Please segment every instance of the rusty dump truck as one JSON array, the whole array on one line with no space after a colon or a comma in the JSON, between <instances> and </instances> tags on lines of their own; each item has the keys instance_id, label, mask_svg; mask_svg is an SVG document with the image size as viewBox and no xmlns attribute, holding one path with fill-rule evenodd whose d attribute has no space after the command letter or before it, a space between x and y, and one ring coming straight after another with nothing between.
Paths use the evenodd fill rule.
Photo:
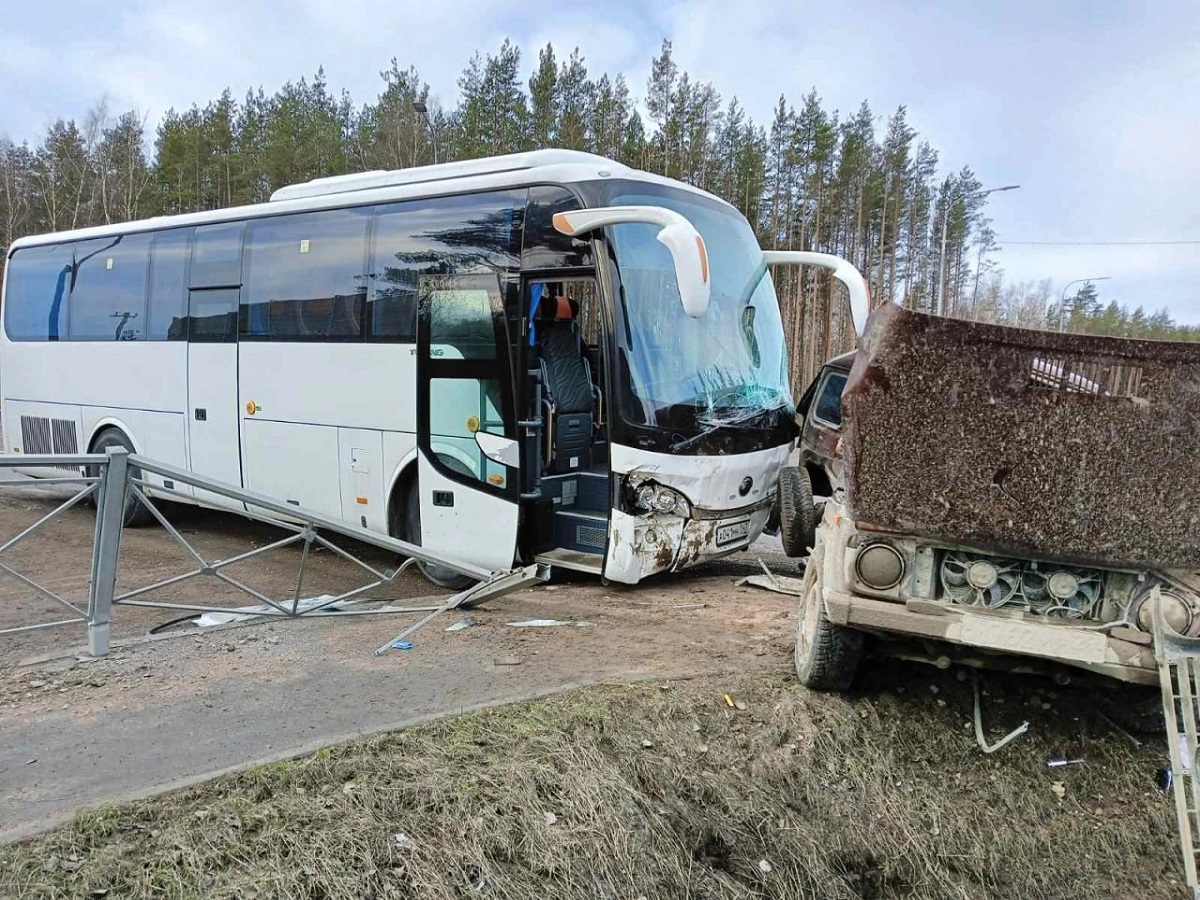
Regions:
<instances>
[{"instance_id":1,"label":"rusty dump truck","mask_svg":"<svg viewBox=\"0 0 1200 900\"><path fill-rule=\"evenodd\" d=\"M900 655L983 666L1065 672L1061 664L1133 683L1158 683L1152 634L1156 620L1183 637L1200 633L1200 345L1097 337L1026 330L932 316L886 304L868 320L842 395L840 486L823 508L803 585L795 664L802 682L813 689L847 688L858 666L865 634L874 635Z\"/></svg>"}]
</instances>

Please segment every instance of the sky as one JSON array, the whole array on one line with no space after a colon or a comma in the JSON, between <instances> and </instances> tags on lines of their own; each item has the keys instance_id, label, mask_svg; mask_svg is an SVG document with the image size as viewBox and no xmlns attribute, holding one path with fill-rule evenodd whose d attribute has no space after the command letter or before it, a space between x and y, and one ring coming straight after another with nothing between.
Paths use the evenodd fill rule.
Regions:
<instances>
[{"instance_id":1,"label":"sky","mask_svg":"<svg viewBox=\"0 0 1200 900\"><path fill-rule=\"evenodd\" d=\"M0 0L0 136L36 143L55 118L81 117L102 97L114 112L136 107L153 128L166 109L203 105L229 86L238 97L253 85L270 92L323 66L332 89L347 88L358 105L375 99L391 59L416 67L441 106L455 106L458 76L474 52L493 53L507 36L523 49L527 74L536 61L536 49L552 41L561 59L578 45L592 74L623 72L636 95L644 95L650 64L664 37L673 41L675 61L695 79L712 82L726 100L735 95L760 123L768 124L781 92L793 103L814 87L827 107L851 113L866 99L884 127L887 115L903 104L915 129L939 151L942 174L970 165L985 187L1019 184L1021 189L991 196L987 209L1001 248L994 255L1010 281L1053 279L1055 294L1074 279L1109 276L1097 285L1101 298L1153 310L1166 307L1178 321L1200 325L1200 2L1196 0L945 0L938 2L766 0L617 0L591 5L533 0L122 0Z\"/></svg>"}]
</instances>

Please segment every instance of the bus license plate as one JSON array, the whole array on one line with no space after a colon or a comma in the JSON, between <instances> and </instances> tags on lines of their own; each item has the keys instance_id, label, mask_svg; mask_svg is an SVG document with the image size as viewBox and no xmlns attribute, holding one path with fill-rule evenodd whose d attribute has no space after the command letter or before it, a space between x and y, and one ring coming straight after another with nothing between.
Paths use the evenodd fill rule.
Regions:
<instances>
[{"instance_id":1,"label":"bus license plate","mask_svg":"<svg viewBox=\"0 0 1200 900\"><path fill-rule=\"evenodd\" d=\"M750 524L749 520L737 522L718 526L716 534L716 545L719 547L728 545L745 539L749 536Z\"/></svg>"}]
</instances>

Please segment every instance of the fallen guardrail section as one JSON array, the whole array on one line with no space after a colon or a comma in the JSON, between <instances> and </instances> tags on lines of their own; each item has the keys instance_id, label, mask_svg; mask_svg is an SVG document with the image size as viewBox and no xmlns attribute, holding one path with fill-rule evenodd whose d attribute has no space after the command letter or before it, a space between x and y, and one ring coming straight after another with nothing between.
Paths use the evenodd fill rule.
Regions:
<instances>
[{"instance_id":1,"label":"fallen guardrail section","mask_svg":"<svg viewBox=\"0 0 1200 900\"><path fill-rule=\"evenodd\" d=\"M1200 779L1197 772L1197 754L1200 744L1200 639L1179 636L1166 626L1158 596L1152 597L1155 654L1158 663L1170 762L1170 785L1176 809L1178 830L1187 884L1195 897L1200 898Z\"/></svg>"},{"instance_id":2,"label":"fallen guardrail section","mask_svg":"<svg viewBox=\"0 0 1200 900\"><path fill-rule=\"evenodd\" d=\"M375 651L377 656L442 612L453 609L468 608L545 580L546 570L536 565L495 573L397 539L352 526L310 510L111 447L106 454L54 455L0 454L0 468L47 468L69 473L10 485L32 487L60 484L78 485L78 490L43 517L0 546L0 556L43 528L46 524L82 501L94 498L98 510L87 599L68 599L0 561L0 571L72 612L69 618L2 629L4 634L85 623L90 653L99 657L108 654L111 620L115 606L138 606L201 613L231 613L228 606L177 603L147 598L150 593L192 579L210 577L262 603L255 616L288 618L427 613L423 618ZM183 485L223 497L245 506L232 512L289 532L283 538L226 559L209 559L147 499L147 474L159 476L166 484L153 484L154 494L189 501L193 498L177 486ZM127 497L144 506L194 563L191 570L116 594L121 537ZM333 606L390 583L417 561L434 563L477 580L477 584L447 597L441 605L330 612ZM294 544L303 544L295 585L286 598L273 598L229 574L228 567ZM314 546L322 547L356 566L363 573L364 583L314 604L301 602L306 573ZM406 558L396 569L375 567L330 538L338 535Z\"/></svg>"}]
</instances>

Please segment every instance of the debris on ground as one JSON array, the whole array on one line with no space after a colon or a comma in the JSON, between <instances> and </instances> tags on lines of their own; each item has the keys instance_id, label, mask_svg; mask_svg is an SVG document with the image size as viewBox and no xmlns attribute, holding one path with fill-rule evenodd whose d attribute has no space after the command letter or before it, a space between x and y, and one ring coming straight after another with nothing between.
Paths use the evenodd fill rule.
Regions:
<instances>
[{"instance_id":1,"label":"debris on ground","mask_svg":"<svg viewBox=\"0 0 1200 900\"><path fill-rule=\"evenodd\" d=\"M393 835L393 839L396 846L403 849L414 849L416 845L414 841L404 832L398 832Z\"/></svg>"},{"instance_id":2,"label":"debris on ground","mask_svg":"<svg viewBox=\"0 0 1200 900\"><path fill-rule=\"evenodd\" d=\"M477 623L467 617L454 623L446 628L445 631L449 633L455 633L464 630L473 626Z\"/></svg>"},{"instance_id":3,"label":"debris on ground","mask_svg":"<svg viewBox=\"0 0 1200 900\"><path fill-rule=\"evenodd\" d=\"M523 628L536 628L566 626L583 627L590 627L591 623L580 621L569 621L549 619L533 619L523 621L506 623L506 627Z\"/></svg>"},{"instance_id":4,"label":"debris on ground","mask_svg":"<svg viewBox=\"0 0 1200 900\"><path fill-rule=\"evenodd\" d=\"M495 658L494 663L497 666L513 666L520 665L521 661L518 657L512 656L503 656Z\"/></svg>"},{"instance_id":5,"label":"debris on ground","mask_svg":"<svg viewBox=\"0 0 1200 900\"><path fill-rule=\"evenodd\" d=\"M205 628L246 621L265 615L278 615L280 610L276 607L268 604L236 607L227 612L206 612L190 620L198 627ZM325 595L303 598L295 604L297 614L310 611L325 604L323 611L336 612L343 611L364 601L353 599L339 601L332 603L334 595ZM293 604L286 601L280 604L290 610Z\"/></svg>"},{"instance_id":6,"label":"debris on ground","mask_svg":"<svg viewBox=\"0 0 1200 900\"><path fill-rule=\"evenodd\" d=\"M399 639L394 641L391 644L392 649L405 650L411 650L414 644L408 640Z\"/></svg>"},{"instance_id":7,"label":"debris on ground","mask_svg":"<svg viewBox=\"0 0 1200 900\"><path fill-rule=\"evenodd\" d=\"M758 562L764 574L747 576L735 582L735 586L750 586L757 587L782 594L803 597L803 579L775 574L768 568L763 560L759 558Z\"/></svg>"},{"instance_id":8,"label":"debris on ground","mask_svg":"<svg viewBox=\"0 0 1200 900\"><path fill-rule=\"evenodd\" d=\"M982 721L981 702L977 676L973 679L974 699L974 727L977 744L985 754L993 754L1027 732L1030 726L1028 720L1019 726L997 742L989 745L985 736Z\"/></svg>"}]
</instances>

